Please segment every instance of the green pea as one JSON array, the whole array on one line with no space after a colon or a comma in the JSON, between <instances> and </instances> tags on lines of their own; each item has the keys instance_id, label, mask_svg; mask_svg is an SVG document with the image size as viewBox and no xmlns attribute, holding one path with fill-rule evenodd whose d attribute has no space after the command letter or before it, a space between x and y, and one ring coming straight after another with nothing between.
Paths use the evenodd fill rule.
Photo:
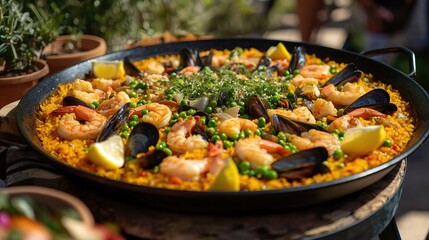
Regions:
<instances>
[{"instance_id":1,"label":"green pea","mask_svg":"<svg viewBox=\"0 0 429 240\"><path fill-rule=\"evenodd\" d=\"M188 103L186 99L182 99L180 103L182 106L187 106L188 104Z\"/></svg>"},{"instance_id":2,"label":"green pea","mask_svg":"<svg viewBox=\"0 0 429 240\"><path fill-rule=\"evenodd\" d=\"M150 104L151 102L151 100L147 100L146 103L146 104ZM146 97L147 99L147 96Z\"/></svg>"},{"instance_id":3,"label":"green pea","mask_svg":"<svg viewBox=\"0 0 429 240\"><path fill-rule=\"evenodd\" d=\"M232 103L231 101L228 105L230 106L228 107L234 107L238 105L234 100Z\"/></svg>"},{"instance_id":4,"label":"green pea","mask_svg":"<svg viewBox=\"0 0 429 240\"><path fill-rule=\"evenodd\" d=\"M127 131L129 130L129 126L128 125L124 125L121 130L122 132Z\"/></svg>"},{"instance_id":5,"label":"green pea","mask_svg":"<svg viewBox=\"0 0 429 240\"><path fill-rule=\"evenodd\" d=\"M343 158L344 155L341 149L335 149L333 155L334 159L338 160L342 158Z\"/></svg>"},{"instance_id":6,"label":"green pea","mask_svg":"<svg viewBox=\"0 0 429 240\"><path fill-rule=\"evenodd\" d=\"M164 129L164 133L169 133L171 129L170 127L165 127Z\"/></svg>"},{"instance_id":7,"label":"green pea","mask_svg":"<svg viewBox=\"0 0 429 240\"><path fill-rule=\"evenodd\" d=\"M280 131L277 135L278 139L281 140L286 141L286 134L284 132Z\"/></svg>"},{"instance_id":8,"label":"green pea","mask_svg":"<svg viewBox=\"0 0 429 240\"><path fill-rule=\"evenodd\" d=\"M234 141L235 141L239 139L239 134L234 134L236 135L233 135L229 138Z\"/></svg>"},{"instance_id":9,"label":"green pea","mask_svg":"<svg viewBox=\"0 0 429 240\"><path fill-rule=\"evenodd\" d=\"M142 99L138 101L138 104L142 104L142 105L146 104L146 101Z\"/></svg>"},{"instance_id":10,"label":"green pea","mask_svg":"<svg viewBox=\"0 0 429 240\"><path fill-rule=\"evenodd\" d=\"M242 161L238 164L238 168L240 172L242 172L246 170L250 170L251 167L250 162L246 161Z\"/></svg>"},{"instance_id":11,"label":"green pea","mask_svg":"<svg viewBox=\"0 0 429 240\"><path fill-rule=\"evenodd\" d=\"M149 89L149 84L145 82L141 81L138 83L138 87L137 85L138 88L146 90Z\"/></svg>"},{"instance_id":12,"label":"green pea","mask_svg":"<svg viewBox=\"0 0 429 240\"><path fill-rule=\"evenodd\" d=\"M240 173L240 174L245 175L249 175L250 170L245 170L241 172Z\"/></svg>"},{"instance_id":13,"label":"green pea","mask_svg":"<svg viewBox=\"0 0 429 240\"><path fill-rule=\"evenodd\" d=\"M246 119L250 119L250 116L248 114L244 114L243 113L242 118Z\"/></svg>"},{"instance_id":14,"label":"green pea","mask_svg":"<svg viewBox=\"0 0 429 240\"><path fill-rule=\"evenodd\" d=\"M216 134L215 134L210 138L212 139L210 139L212 143L216 143L219 139L220 141L220 136Z\"/></svg>"},{"instance_id":15,"label":"green pea","mask_svg":"<svg viewBox=\"0 0 429 240\"><path fill-rule=\"evenodd\" d=\"M130 127L132 127L136 126L139 122L137 121L130 121L129 124Z\"/></svg>"},{"instance_id":16,"label":"green pea","mask_svg":"<svg viewBox=\"0 0 429 240\"><path fill-rule=\"evenodd\" d=\"M286 142L284 140L280 139L278 139L278 143L284 147L286 146Z\"/></svg>"},{"instance_id":17,"label":"green pea","mask_svg":"<svg viewBox=\"0 0 429 240\"><path fill-rule=\"evenodd\" d=\"M178 119L179 117L179 115L176 111L174 114L173 112L172 119Z\"/></svg>"},{"instance_id":18,"label":"green pea","mask_svg":"<svg viewBox=\"0 0 429 240\"><path fill-rule=\"evenodd\" d=\"M287 70L283 72L283 75L286 76L290 75L290 72Z\"/></svg>"},{"instance_id":19,"label":"green pea","mask_svg":"<svg viewBox=\"0 0 429 240\"><path fill-rule=\"evenodd\" d=\"M126 162L133 160L135 158L132 156L127 156L125 159Z\"/></svg>"},{"instance_id":20,"label":"green pea","mask_svg":"<svg viewBox=\"0 0 429 240\"><path fill-rule=\"evenodd\" d=\"M270 134L275 135L277 134L276 130L273 128L274 129L270 129L269 132Z\"/></svg>"},{"instance_id":21,"label":"green pea","mask_svg":"<svg viewBox=\"0 0 429 240\"><path fill-rule=\"evenodd\" d=\"M160 167L158 166L160 165L157 165L153 167L153 172L156 172L154 173L159 172Z\"/></svg>"},{"instance_id":22,"label":"green pea","mask_svg":"<svg viewBox=\"0 0 429 240\"><path fill-rule=\"evenodd\" d=\"M172 119L169 124L170 127L174 125L178 120L176 119Z\"/></svg>"},{"instance_id":23,"label":"green pea","mask_svg":"<svg viewBox=\"0 0 429 240\"><path fill-rule=\"evenodd\" d=\"M134 115L136 114L132 115L130 118L130 121L138 121L139 118L138 115Z\"/></svg>"},{"instance_id":24,"label":"green pea","mask_svg":"<svg viewBox=\"0 0 429 240\"><path fill-rule=\"evenodd\" d=\"M226 140L224 140L223 143L225 149L231 148L233 146L233 142Z\"/></svg>"},{"instance_id":25,"label":"green pea","mask_svg":"<svg viewBox=\"0 0 429 240\"><path fill-rule=\"evenodd\" d=\"M262 132L263 131L259 128L255 130L254 133L255 135L260 136L261 136Z\"/></svg>"},{"instance_id":26,"label":"green pea","mask_svg":"<svg viewBox=\"0 0 429 240\"><path fill-rule=\"evenodd\" d=\"M245 106L245 102L241 101L238 101L237 103L240 107L244 107Z\"/></svg>"},{"instance_id":27,"label":"green pea","mask_svg":"<svg viewBox=\"0 0 429 240\"><path fill-rule=\"evenodd\" d=\"M136 89L138 85L138 82L136 81L134 81L130 83L130 88L132 89Z\"/></svg>"},{"instance_id":28,"label":"green pea","mask_svg":"<svg viewBox=\"0 0 429 240\"><path fill-rule=\"evenodd\" d=\"M270 180L276 179L278 178L278 174L275 170L269 169L268 168L263 176L265 179Z\"/></svg>"},{"instance_id":29,"label":"green pea","mask_svg":"<svg viewBox=\"0 0 429 240\"><path fill-rule=\"evenodd\" d=\"M249 170L247 175L252 176L252 177L256 175L256 172L252 169Z\"/></svg>"},{"instance_id":30,"label":"green pea","mask_svg":"<svg viewBox=\"0 0 429 240\"><path fill-rule=\"evenodd\" d=\"M216 100L212 100L209 105L210 107L215 108L218 104Z\"/></svg>"},{"instance_id":31,"label":"green pea","mask_svg":"<svg viewBox=\"0 0 429 240\"><path fill-rule=\"evenodd\" d=\"M196 112L196 110L194 109L189 109L189 111L188 109L186 113L191 116L193 116Z\"/></svg>"},{"instance_id":32,"label":"green pea","mask_svg":"<svg viewBox=\"0 0 429 240\"><path fill-rule=\"evenodd\" d=\"M259 165L261 166L256 167L255 171L256 175L258 178L263 178L261 177L265 176L266 173L268 169L268 167L264 165Z\"/></svg>"},{"instance_id":33,"label":"green pea","mask_svg":"<svg viewBox=\"0 0 429 240\"><path fill-rule=\"evenodd\" d=\"M343 116L344 114L344 109L338 109L337 114L339 116Z\"/></svg>"},{"instance_id":34,"label":"green pea","mask_svg":"<svg viewBox=\"0 0 429 240\"><path fill-rule=\"evenodd\" d=\"M208 127L212 127L212 128L216 127L216 120L215 119L211 119L208 123L207 125Z\"/></svg>"},{"instance_id":35,"label":"green pea","mask_svg":"<svg viewBox=\"0 0 429 240\"><path fill-rule=\"evenodd\" d=\"M365 77L361 79L363 80L361 81L368 83L369 81L370 80L366 77Z\"/></svg>"},{"instance_id":36,"label":"green pea","mask_svg":"<svg viewBox=\"0 0 429 240\"><path fill-rule=\"evenodd\" d=\"M244 129L244 133L246 137L249 137L251 135L252 131L250 129L246 129L245 131Z\"/></svg>"},{"instance_id":37,"label":"green pea","mask_svg":"<svg viewBox=\"0 0 429 240\"><path fill-rule=\"evenodd\" d=\"M130 102L130 106L129 104L130 108L134 108L137 107L137 103L133 102Z\"/></svg>"},{"instance_id":38,"label":"green pea","mask_svg":"<svg viewBox=\"0 0 429 240\"><path fill-rule=\"evenodd\" d=\"M293 72L294 77L295 76L299 74L300 74L300 70L299 69L295 69Z\"/></svg>"},{"instance_id":39,"label":"green pea","mask_svg":"<svg viewBox=\"0 0 429 240\"><path fill-rule=\"evenodd\" d=\"M158 142L155 147L157 150L161 150L167 147L167 146L166 142L162 141L160 142Z\"/></svg>"},{"instance_id":40,"label":"green pea","mask_svg":"<svg viewBox=\"0 0 429 240\"><path fill-rule=\"evenodd\" d=\"M334 134L338 135L339 137L340 131L341 130L335 129L331 132Z\"/></svg>"},{"instance_id":41,"label":"green pea","mask_svg":"<svg viewBox=\"0 0 429 240\"><path fill-rule=\"evenodd\" d=\"M128 94L130 98L133 98L137 96L137 93L135 92L131 92Z\"/></svg>"},{"instance_id":42,"label":"green pea","mask_svg":"<svg viewBox=\"0 0 429 240\"><path fill-rule=\"evenodd\" d=\"M211 136L216 132L215 128L211 127L209 127L206 129L206 133L210 136Z\"/></svg>"},{"instance_id":43,"label":"green pea","mask_svg":"<svg viewBox=\"0 0 429 240\"><path fill-rule=\"evenodd\" d=\"M287 98L292 101L293 100L295 100L295 93L293 91L289 91L287 94Z\"/></svg>"},{"instance_id":44,"label":"green pea","mask_svg":"<svg viewBox=\"0 0 429 240\"><path fill-rule=\"evenodd\" d=\"M239 139L244 139L246 137L244 132L242 130L239 134Z\"/></svg>"},{"instance_id":45,"label":"green pea","mask_svg":"<svg viewBox=\"0 0 429 240\"><path fill-rule=\"evenodd\" d=\"M224 133L223 133L219 134L219 135L221 139L222 141L223 139L223 141L228 139L228 136Z\"/></svg>"},{"instance_id":46,"label":"green pea","mask_svg":"<svg viewBox=\"0 0 429 240\"><path fill-rule=\"evenodd\" d=\"M88 105L93 109L96 109L96 106L92 103Z\"/></svg>"},{"instance_id":47,"label":"green pea","mask_svg":"<svg viewBox=\"0 0 429 240\"><path fill-rule=\"evenodd\" d=\"M346 130L340 130L338 134L339 138L344 137L345 131Z\"/></svg>"},{"instance_id":48,"label":"green pea","mask_svg":"<svg viewBox=\"0 0 429 240\"><path fill-rule=\"evenodd\" d=\"M162 150L167 156L171 156L172 154L172 150L167 147Z\"/></svg>"},{"instance_id":49,"label":"green pea","mask_svg":"<svg viewBox=\"0 0 429 240\"><path fill-rule=\"evenodd\" d=\"M204 125L206 124L206 117L201 117L200 122L203 126Z\"/></svg>"},{"instance_id":50,"label":"green pea","mask_svg":"<svg viewBox=\"0 0 429 240\"><path fill-rule=\"evenodd\" d=\"M386 139L386 141L385 139L382 145L382 146L387 147L391 147L392 145L390 140Z\"/></svg>"},{"instance_id":51,"label":"green pea","mask_svg":"<svg viewBox=\"0 0 429 240\"><path fill-rule=\"evenodd\" d=\"M179 117L183 118L184 120L187 116L187 113L184 111L183 111L179 113Z\"/></svg>"},{"instance_id":52,"label":"green pea","mask_svg":"<svg viewBox=\"0 0 429 240\"><path fill-rule=\"evenodd\" d=\"M173 100L174 97L173 94L168 94L166 97L167 100Z\"/></svg>"},{"instance_id":53,"label":"green pea","mask_svg":"<svg viewBox=\"0 0 429 240\"><path fill-rule=\"evenodd\" d=\"M210 114L211 113L213 112L213 108L209 106L208 105L205 109L205 112Z\"/></svg>"},{"instance_id":54,"label":"green pea","mask_svg":"<svg viewBox=\"0 0 429 240\"><path fill-rule=\"evenodd\" d=\"M150 112L146 109L143 109L142 111L142 115L146 115Z\"/></svg>"},{"instance_id":55,"label":"green pea","mask_svg":"<svg viewBox=\"0 0 429 240\"><path fill-rule=\"evenodd\" d=\"M129 132L123 131L125 132L121 132L121 134L120 134L122 138L128 138L129 136Z\"/></svg>"},{"instance_id":56,"label":"green pea","mask_svg":"<svg viewBox=\"0 0 429 240\"><path fill-rule=\"evenodd\" d=\"M260 117L258 120L258 127L262 128L265 127L266 123L266 119L264 117Z\"/></svg>"},{"instance_id":57,"label":"green pea","mask_svg":"<svg viewBox=\"0 0 429 240\"><path fill-rule=\"evenodd\" d=\"M93 101L92 103L95 107L95 108L99 107L100 103L97 101Z\"/></svg>"},{"instance_id":58,"label":"green pea","mask_svg":"<svg viewBox=\"0 0 429 240\"><path fill-rule=\"evenodd\" d=\"M336 68L331 66L330 71L331 74L336 74L338 72Z\"/></svg>"},{"instance_id":59,"label":"green pea","mask_svg":"<svg viewBox=\"0 0 429 240\"><path fill-rule=\"evenodd\" d=\"M336 167L339 168L344 168L345 166L346 165L342 162L340 162L336 164Z\"/></svg>"}]
</instances>

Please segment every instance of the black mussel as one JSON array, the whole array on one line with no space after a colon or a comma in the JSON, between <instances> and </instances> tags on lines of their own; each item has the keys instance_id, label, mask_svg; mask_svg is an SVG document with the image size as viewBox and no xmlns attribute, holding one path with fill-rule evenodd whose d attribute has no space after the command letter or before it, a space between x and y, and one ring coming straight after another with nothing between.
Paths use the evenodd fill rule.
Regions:
<instances>
[{"instance_id":1,"label":"black mussel","mask_svg":"<svg viewBox=\"0 0 429 240\"><path fill-rule=\"evenodd\" d=\"M304 132L308 132L311 129L313 129L326 132L327 130L320 126L316 124L307 123L305 122L295 121L284 116L276 114L273 114L271 118L272 125L274 129L278 132L283 131L281 132L299 135Z\"/></svg>"},{"instance_id":2,"label":"black mussel","mask_svg":"<svg viewBox=\"0 0 429 240\"><path fill-rule=\"evenodd\" d=\"M196 64L196 63L193 57L193 51L187 48L183 48L180 52L180 57L181 61L180 65L184 68L190 66L195 66Z\"/></svg>"},{"instance_id":3,"label":"black mussel","mask_svg":"<svg viewBox=\"0 0 429 240\"><path fill-rule=\"evenodd\" d=\"M159 139L159 133L157 128L153 125L145 122L141 122L134 127L129 136L125 148L126 152L126 156L130 156L134 157L140 153L144 153L148 151L150 146L155 146Z\"/></svg>"},{"instance_id":4,"label":"black mussel","mask_svg":"<svg viewBox=\"0 0 429 240\"><path fill-rule=\"evenodd\" d=\"M197 50L195 50L194 53L196 61L196 66L198 66L202 68L206 66L210 67L212 66L212 62L213 52L211 49L210 53L206 57L202 58Z\"/></svg>"},{"instance_id":5,"label":"black mussel","mask_svg":"<svg viewBox=\"0 0 429 240\"><path fill-rule=\"evenodd\" d=\"M124 69L126 74L132 76L139 77L143 77L146 75L143 72L138 69L128 57L126 57L123 59Z\"/></svg>"},{"instance_id":6,"label":"black mussel","mask_svg":"<svg viewBox=\"0 0 429 240\"><path fill-rule=\"evenodd\" d=\"M228 97L228 92L224 90L221 90L219 94L219 97L217 102L217 106L220 107L225 106L227 103L228 99L229 95Z\"/></svg>"},{"instance_id":7,"label":"black mussel","mask_svg":"<svg viewBox=\"0 0 429 240\"><path fill-rule=\"evenodd\" d=\"M130 103L126 103L109 119L104 128L97 138L95 142L100 142L105 140L110 136L118 134L126 122L128 118L128 116L130 109Z\"/></svg>"},{"instance_id":8,"label":"black mussel","mask_svg":"<svg viewBox=\"0 0 429 240\"><path fill-rule=\"evenodd\" d=\"M155 150L151 152L144 155L146 156L139 158L139 160L140 166L145 169L150 169L158 165L162 162L162 160L168 156L164 151L160 150Z\"/></svg>"},{"instance_id":9,"label":"black mussel","mask_svg":"<svg viewBox=\"0 0 429 240\"><path fill-rule=\"evenodd\" d=\"M262 56L255 69L255 71L257 71L261 69L263 67L265 67L265 69L268 69L270 66L272 62L271 58L270 58L267 56Z\"/></svg>"},{"instance_id":10,"label":"black mussel","mask_svg":"<svg viewBox=\"0 0 429 240\"><path fill-rule=\"evenodd\" d=\"M310 177L318 173L326 173L330 171L329 168L322 164L328 157L328 152L325 148L321 147L317 147L297 152L297 153L281 158L276 161L271 165L274 170L278 172L280 176L282 176L290 180L298 180L306 177Z\"/></svg>"},{"instance_id":11,"label":"black mussel","mask_svg":"<svg viewBox=\"0 0 429 240\"><path fill-rule=\"evenodd\" d=\"M325 86L331 84L335 85L336 86L341 86L347 83L348 82L355 82L361 77L362 73L362 71L358 70L355 64L351 63L335 75L328 80L325 84Z\"/></svg>"},{"instance_id":12,"label":"black mussel","mask_svg":"<svg viewBox=\"0 0 429 240\"><path fill-rule=\"evenodd\" d=\"M93 109L88 105L88 104L81 100L75 97L71 96L67 96L65 97L64 97L62 102L63 104L63 106L81 106Z\"/></svg>"},{"instance_id":13,"label":"black mussel","mask_svg":"<svg viewBox=\"0 0 429 240\"><path fill-rule=\"evenodd\" d=\"M203 62L203 66L207 66L212 67L212 64L213 52L211 49L210 52L208 56L207 56Z\"/></svg>"},{"instance_id":14,"label":"black mussel","mask_svg":"<svg viewBox=\"0 0 429 240\"><path fill-rule=\"evenodd\" d=\"M265 100L256 95L253 95L248 98L247 104L249 116L253 119L257 119L261 117L263 117L268 121L270 120L268 115L267 110L271 108L269 103Z\"/></svg>"},{"instance_id":15,"label":"black mussel","mask_svg":"<svg viewBox=\"0 0 429 240\"><path fill-rule=\"evenodd\" d=\"M375 89L366 93L360 97L344 109L344 113L348 113L354 110L365 107L366 108L370 108L376 110L385 114L390 114L397 111L397 107L394 103L390 103L390 96L388 92L382 89Z\"/></svg>"},{"instance_id":16,"label":"black mussel","mask_svg":"<svg viewBox=\"0 0 429 240\"><path fill-rule=\"evenodd\" d=\"M293 110L294 108L293 103L287 98L282 98L277 102L277 106L280 107L290 110Z\"/></svg>"},{"instance_id":17,"label":"black mussel","mask_svg":"<svg viewBox=\"0 0 429 240\"><path fill-rule=\"evenodd\" d=\"M296 47L295 47L292 52L292 56L290 64L288 70L291 74L294 70L300 69L305 65L306 61L305 57L306 51L304 47L300 46Z\"/></svg>"},{"instance_id":18,"label":"black mussel","mask_svg":"<svg viewBox=\"0 0 429 240\"><path fill-rule=\"evenodd\" d=\"M192 128L191 133L193 135L201 135L203 139L207 140L205 141L210 141L208 136L205 130L203 125L202 127L202 125L198 123Z\"/></svg>"}]
</instances>

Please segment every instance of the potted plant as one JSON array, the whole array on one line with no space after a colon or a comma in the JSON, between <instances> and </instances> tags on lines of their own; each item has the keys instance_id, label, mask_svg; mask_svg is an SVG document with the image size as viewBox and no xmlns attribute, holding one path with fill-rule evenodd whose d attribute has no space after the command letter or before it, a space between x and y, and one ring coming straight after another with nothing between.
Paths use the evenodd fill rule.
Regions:
<instances>
[{"instance_id":1,"label":"potted plant","mask_svg":"<svg viewBox=\"0 0 429 240\"><path fill-rule=\"evenodd\" d=\"M79 33L77 34L67 35L63 35L59 36L43 50L42 57L46 61L49 66L49 73L51 74L78 63L95 57L103 55L106 53L107 47L105 40L97 36L89 35L83 35Z\"/></svg>"},{"instance_id":2,"label":"potted plant","mask_svg":"<svg viewBox=\"0 0 429 240\"><path fill-rule=\"evenodd\" d=\"M0 0L0 96L0 108L9 103L19 99L43 77L47 75L49 71L46 62L39 58L42 51L47 44L55 39L61 30L62 15L59 9L55 9L54 13L49 15L40 9L36 9L33 5L28 5L33 13L23 11L23 4L14 0Z\"/></svg>"}]
</instances>

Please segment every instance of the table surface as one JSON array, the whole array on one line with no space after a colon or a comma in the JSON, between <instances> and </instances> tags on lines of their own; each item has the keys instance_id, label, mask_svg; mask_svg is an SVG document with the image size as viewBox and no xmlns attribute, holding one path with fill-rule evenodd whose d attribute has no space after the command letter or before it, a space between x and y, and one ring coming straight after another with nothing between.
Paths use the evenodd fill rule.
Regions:
<instances>
[{"instance_id":1,"label":"table surface","mask_svg":"<svg viewBox=\"0 0 429 240\"><path fill-rule=\"evenodd\" d=\"M331 239L367 239L378 235L387 225L395 214L402 190L402 183L405 175L406 161L404 160L378 182L353 194L320 204L303 208L275 213L259 214L232 215L194 214L175 212L152 208L134 201L129 201L124 197L94 190L83 182L58 173L55 169L43 168L43 177L34 177L39 169L25 169L21 171L13 171L7 177L7 181L10 186L23 184L47 186L68 192L80 198L91 210L97 222L113 222L119 225L127 236L136 236L145 238L190 239L208 238L221 239L225 238L254 239L278 238L283 239L313 239L321 237ZM10 128L13 124L13 117L2 117L0 131L17 134L16 130ZM21 152L31 161L32 157L32 150L27 148Z\"/></svg>"}]
</instances>

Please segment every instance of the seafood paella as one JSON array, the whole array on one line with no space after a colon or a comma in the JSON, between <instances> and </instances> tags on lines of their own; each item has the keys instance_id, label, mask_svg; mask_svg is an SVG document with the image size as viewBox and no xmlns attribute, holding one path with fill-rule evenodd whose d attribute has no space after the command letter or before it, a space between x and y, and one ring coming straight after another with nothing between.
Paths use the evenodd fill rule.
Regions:
<instances>
[{"instance_id":1,"label":"seafood paella","mask_svg":"<svg viewBox=\"0 0 429 240\"><path fill-rule=\"evenodd\" d=\"M413 134L415 121L411 113L410 106L395 88L375 79L371 73L363 72L352 63L341 63L306 53L303 47L288 49L281 42L264 52L253 48L215 49L200 51L186 48L175 54L149 57L144 59L103 62L94 60L91 73L83 79L60 85L55 92L40 104L36 122L36 131L44 149L52 156L68 165L114 180L151 187L196 191L255 191L288 188L330 181L365 171L388 161L402 152Z\"/></svg>"}]
</instances>

